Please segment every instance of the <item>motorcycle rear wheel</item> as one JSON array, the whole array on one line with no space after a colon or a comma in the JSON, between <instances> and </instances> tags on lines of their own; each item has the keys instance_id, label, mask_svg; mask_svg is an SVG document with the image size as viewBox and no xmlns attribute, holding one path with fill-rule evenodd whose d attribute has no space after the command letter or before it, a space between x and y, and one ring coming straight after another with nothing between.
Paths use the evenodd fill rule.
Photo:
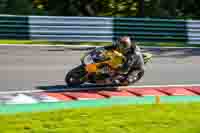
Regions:
<instances>
[{"instance_id":1,"label":"motorcycle rear wheel","mask_svg":"<svg viewBox=\"0 0 200 133\"><path fill-rule=\"evenodd\" d=\"M84 77L86 73L83 65L78 65L80 66L76 67L67 73L65 77L65 81L66 83L69 87L74 86L80 85L84 83L85 82Z\"/></svg>"}]
</instances>

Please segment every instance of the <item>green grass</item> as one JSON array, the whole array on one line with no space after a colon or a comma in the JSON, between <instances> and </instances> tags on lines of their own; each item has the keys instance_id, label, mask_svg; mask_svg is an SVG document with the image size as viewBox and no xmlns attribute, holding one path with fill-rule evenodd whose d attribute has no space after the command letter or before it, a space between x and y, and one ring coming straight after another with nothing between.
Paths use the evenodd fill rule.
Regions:
<instances>
[{"instance_id":1,"label":"green grass","mask_svg":"<svg viewBox=\"0 0 200 133\"><path fill-rule=\"evenodd\" d=\"M0 40L0 45L3 44L37 44L35 45L40 44L45 44L43 45L48 44L52 45L61 44L65 44L62 42L51 42L43 40Z\"/></svg>"},{"instance_id":2,"label":"green grass","mask_svg":"<svg viewBox=\"0 0 200 133\"><path fill-rule=\"evenodd\" d=\"M113 44L109 42L79 42L81 43L77 42L54 42L43 40L0 40L0 45L3 44L19 44L17 45L24 44L31 44L38 45L36 44L40 45L42 44L47 45L45 44L50 45L63 45L67 44L74 45L84 45L101 46L105 46ZM191 45L193 44L188 45L190 44L176 43L146 43L142 42L138 44L141 46L150 46L167 47L200 47L200 44L195 44Z\"/></svg>"},{"instance_id":3,"label":"green grass","mask_svg":"<svg viewBox=\"0 0 200 133\"><path fill-rule=\"evenodd\" d=\"M1 124L0 127L0 132L3 133L103 133L160 133L164 132L175 133L199 133L200 131L199 124L200 126L200 103L194 103L182 104L178 104L142 105L131 105L119 106L89 108L72 109L55 111L50 112L36 113L22 113L14 115L0 115Z\"/></svg>"}]
</instances>

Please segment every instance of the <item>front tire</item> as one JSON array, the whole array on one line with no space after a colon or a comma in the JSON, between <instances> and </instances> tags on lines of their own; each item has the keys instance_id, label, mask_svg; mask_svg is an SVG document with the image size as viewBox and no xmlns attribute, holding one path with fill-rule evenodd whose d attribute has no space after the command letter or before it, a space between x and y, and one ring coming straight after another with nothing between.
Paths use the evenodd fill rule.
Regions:
<instances>
[{"instance_id":1,"label":"front tire","mask_svg":"<svg viewBox=\"0 0 200 133\"><path fill-rule=\"evenodd\" d=\"M140 71L140 73L139 71L136 75L133 71L128 78L129 83L133 83L132 84L138 81L143 77L144 73L144 71Z\"/></svg>"},{"instance_id":2,"label":"front tire","mask_svg":"<svg viewBox=\"0 0 200 133\"><path fill-rule=\"evenodd\" d=\"M84 77L86 73L83 65L81 65L77 67L68 72L65 77L65 81L67 85L71 87L72 86L80 85L84 83L85 82Z\"/></svg>"}]
</instances>

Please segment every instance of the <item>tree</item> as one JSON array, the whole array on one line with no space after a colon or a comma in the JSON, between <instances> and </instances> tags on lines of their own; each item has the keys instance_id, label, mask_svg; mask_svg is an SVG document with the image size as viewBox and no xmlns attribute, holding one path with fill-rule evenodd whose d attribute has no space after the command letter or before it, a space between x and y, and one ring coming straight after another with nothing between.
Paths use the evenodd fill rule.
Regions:
<instances>
[{"instance_id":1,"label":"tree","mask_svg":"<svg viewBox=\"0 0 200 133\"><path fill-rule=\"evenodd\" d=\"M0 0L0 13L6 13L7 1L9 0Z\"/></svg>"},{"instance_id":2,"label":"tree","mask_svg":"<svg viewBox=\"0 0 200 133\"><path fill-rule=\"evenodd\" d=\"M31 14L33 13L33 9L32 4L30 0L19 0L21 1L17 0L0 0L0 13L3 14L17 14L22 15Z\"/></svg>"},{"instance_id":3,"label":"tree","mask_svg":"<svg viewBox=\"0 0 200 133\"><path fill-rule=\"evenodd\" d=\"M33 0L32 3L35 8L42 9L47 9L48 4L48 0Z\"/></svg>"},{"instance_id":4,"label":"tree","mask_svg":"<svg viewBox=\"0 0 200 133\"><path fill-rule=\"evenodd\" d=\"M0 14L10 14L29 15L33 15L31 14L38 15L71 16L116 16L133 17L137 16L140 17L144 17L177 18L199 18L200 14L200 0L189 0L185 1L181 0L91 0L56 0L58 1L52 0L0 0Z\"/></svg>"},{"instance_id":5,"label":"tree","mask_svg":"<svg viewBox=\"0 0 200 133\"><path fill-rule=\"evenodd\" d=\"M145 15L145 9L144 11L145 7L145 1L143 0L139 0L138 3L138 11L137 16L144 17Z\"/></svg>"},{"instance_id":6,"label":"tree","mask_svg":"<svg viewBox=\"0 0 200 133\"><path fill-rule=\"evenodd\" d=\"M97 13L98 15L103 16L136 16L137 12L137 1L131 0L98 0L98 2L97 2L100 7L98 8L100 9Z\"/></svg>"}]
</instances>

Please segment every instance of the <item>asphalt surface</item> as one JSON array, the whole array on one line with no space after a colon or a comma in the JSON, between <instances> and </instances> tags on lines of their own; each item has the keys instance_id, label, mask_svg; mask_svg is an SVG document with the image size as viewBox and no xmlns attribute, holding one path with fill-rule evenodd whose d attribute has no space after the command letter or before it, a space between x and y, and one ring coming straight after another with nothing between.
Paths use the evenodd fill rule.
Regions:
<instances>
[{"instance_id":1,"label":"asphalt surface","mask_svg":"<svg viewBox=\"0 0 200 133\"><path fill-rule=\"evenodd\" d=\"M34 47L0 46L0 91L12 91L31 90L35 90L39 88L44 87L51 89L61 88L65 86L64 78L66 73L71 69L80 63L80 56L87 50L72 50L62 47ZM192 48L188 49L160 49L143 49L146 51L151 52L154 56L152 62L147 65L145 74L141 81L134 85L163 85L186 84L200 84L200 49L196 49Z\"/></svg>"}]
</instances>

